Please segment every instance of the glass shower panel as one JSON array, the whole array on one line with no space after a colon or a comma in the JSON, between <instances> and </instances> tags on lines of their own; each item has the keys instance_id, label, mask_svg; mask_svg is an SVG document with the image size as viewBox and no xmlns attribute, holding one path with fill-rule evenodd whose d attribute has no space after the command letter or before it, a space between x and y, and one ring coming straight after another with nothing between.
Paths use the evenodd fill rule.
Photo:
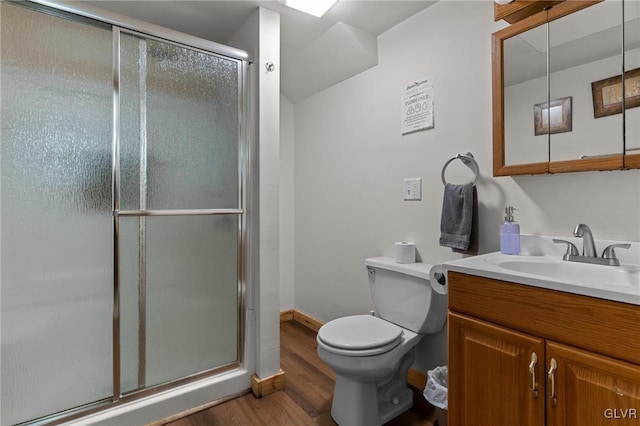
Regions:
<instances>
[{"instance_id":1,"label":"glass shower panel","mask_svg":"<svg viewBox=\"0 0 640 426\"><path fill-rule=\"evenodd\" d=\"M239 82L239 62L233 60L172 44L122 33L121 43L121 210L133 210L238 208L238 148L239 114L238 94Z\"/></svg>"},{"instance_id":2,"label":"glass shower panel","mask_svg":"<svg viewBox=\"0 0 640 426\"><path fill-rule=\"evenodd\" d=\"M124 392L134 390L139 368L144 369L147 387L163 383L232 363L238 360L239 325L238 272L238 216L222 215L218 216L146 217L146 246L138 245L139 217L120 217L121 230L126 230L121 237L121 259L138 259L141 249L145 251L146 301L138 312L139 276L135 266L123 269L121 275L121 290L126 305L121 312L122 326L130 336L137 334L137 317L142 314L146 326L144 339L135 338L123 339L122 345L123 359L132 360L131 354L138 353L140 344L144 344L145 359L138 359L138 366L129 364L123 368L122 387Z\"/></svg>"},{"instance_id":3,"label":"glass shower panel","mask_svg":"<svg viewBox=\"0 0 640 426\"><path fill-rule=\"evenodd\" d=\"M144 377L139 375L144 373L144 367L140 370L139 358L145 358L144 351L146 345L141 348L141 343L144 344L144 336L145 325L141 321L144 317L145 294L140 292L140 273L142 269L140 263L140 218L119 219L119 247L120 257L119 264L120 284L119 288L120 294L120 381L121 393L125 394L144 386ZM146 223L143 218L142 223Z\"/></svg>"},{"instance_id":4,"label":"glass shower panel","mask_svg":"<svg viewBox=\"0 0 640 426\"><path fill-rule=\"evenodd\" d=\"M10 425L109 398L112 393L112 340L113 256L111 182L112 32L108 29L56 17L0 1L0 80L2 124L0 145L1 191L0 231L1 329L1 425Z\"/></svg>"},{"instance_id":5,"label":"glass shower panel","mask_svg":"<svg viewBox=\"0 0 640 426\"><path fill-rule=\"evenodd\" d=\"M239 330L238 265L240 216L232 215L205 216L203 210L240 208L239 191L239 62L182 46L123 32L120 36L120 209L134 216L120 216L119 257L121 301L121 392L128 393L227 365L238 361ZM189 216L157 216L167 210L187 211ZM139 215L138 210L152 211L152 216Z\"/></svg>"}]
</instances>

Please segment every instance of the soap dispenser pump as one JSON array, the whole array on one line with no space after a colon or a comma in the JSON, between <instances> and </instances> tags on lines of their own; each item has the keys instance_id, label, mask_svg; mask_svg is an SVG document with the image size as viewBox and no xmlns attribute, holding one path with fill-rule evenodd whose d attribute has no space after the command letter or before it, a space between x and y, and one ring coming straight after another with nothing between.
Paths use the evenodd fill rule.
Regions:
<instances>
[{"instance_id":1,"label":"soap dispenser pump","mask_svg":"<svg viewBox=\"0 0 640 426\"><path fill-rule=\"evenodd\" d=\"M504 222L501 223L500 228L500 250L502 254L513 255L519 254L520 250L520 226L514 219L513 213L516 208L509 206L504 209L506 214Z\"/></svg>"}]
</instances>

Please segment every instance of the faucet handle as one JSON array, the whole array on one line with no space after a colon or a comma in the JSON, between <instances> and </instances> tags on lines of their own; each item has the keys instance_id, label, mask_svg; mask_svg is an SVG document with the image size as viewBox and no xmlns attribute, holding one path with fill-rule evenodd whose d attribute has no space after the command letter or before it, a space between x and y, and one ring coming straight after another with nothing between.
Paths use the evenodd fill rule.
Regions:
<instances>
[{"instance_id":1,"label":"faucet handle","mask_svg":"<svg viewBox=\"0 0 640 426\"><path fill-rule=\"evenodd\" d=\"M568 244L567 245L567 249L563 257L564 260L567 260L569 256L578 256L579 254L577 247L571 242L566 240L558 239L553 239L552 241L557 244L562 243Z\"/></svg>"},{"instance_id":2,"label":"faucet handle","mask_svg":"<svg viewBox=\"0 0 640 426\"><path fill-rule=\"evenodd\" d=\"M628 243L622 243L620 244L614 244L607 246L604 250L602 254L602 258L609 259L617 259L615 252L615 248L620 248L629 249L632 245Z\"/></svg>"}]
</instances>

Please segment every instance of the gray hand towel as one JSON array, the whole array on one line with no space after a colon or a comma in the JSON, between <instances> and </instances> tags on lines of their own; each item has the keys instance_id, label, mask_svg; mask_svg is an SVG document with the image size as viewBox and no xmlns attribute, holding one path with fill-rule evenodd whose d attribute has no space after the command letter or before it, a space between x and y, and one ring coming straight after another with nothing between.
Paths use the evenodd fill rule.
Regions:
<instances>
[{"instance_id":1,"label":"gray hand towel","mask_svg":"<svg viewBox=\"0 0 640 426\"><path fill-rule=\"evenodd\" d=\"M441 246L450 247L455 250L467 251L470 247L470 241L472 234L473 223L477 208L474 204L475 185L471 183L459 185L451 184L447 183L445 186L442 209L441 220L441 234L439 242Z\"/></svg>"}]
</instances>

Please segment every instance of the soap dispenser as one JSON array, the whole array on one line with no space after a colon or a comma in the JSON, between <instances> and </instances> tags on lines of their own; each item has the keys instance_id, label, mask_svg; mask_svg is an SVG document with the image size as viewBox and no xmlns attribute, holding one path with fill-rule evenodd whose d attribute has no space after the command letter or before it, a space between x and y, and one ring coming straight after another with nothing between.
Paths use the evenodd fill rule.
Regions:
<instances>
[{"instance_id":1,"label":"soap dispenser","mask_svg":"<svg viewBox=\"0 0 640 426\"><path fill-rule=\"evenodd\" d=\"M519 254L520 250L520 225L514 220L513 211L518 210L511 206L505 208L506 217L505 215L505 221L500 224L500 250L502 254L513 255Z\"/></svg>"}]
</instances>

